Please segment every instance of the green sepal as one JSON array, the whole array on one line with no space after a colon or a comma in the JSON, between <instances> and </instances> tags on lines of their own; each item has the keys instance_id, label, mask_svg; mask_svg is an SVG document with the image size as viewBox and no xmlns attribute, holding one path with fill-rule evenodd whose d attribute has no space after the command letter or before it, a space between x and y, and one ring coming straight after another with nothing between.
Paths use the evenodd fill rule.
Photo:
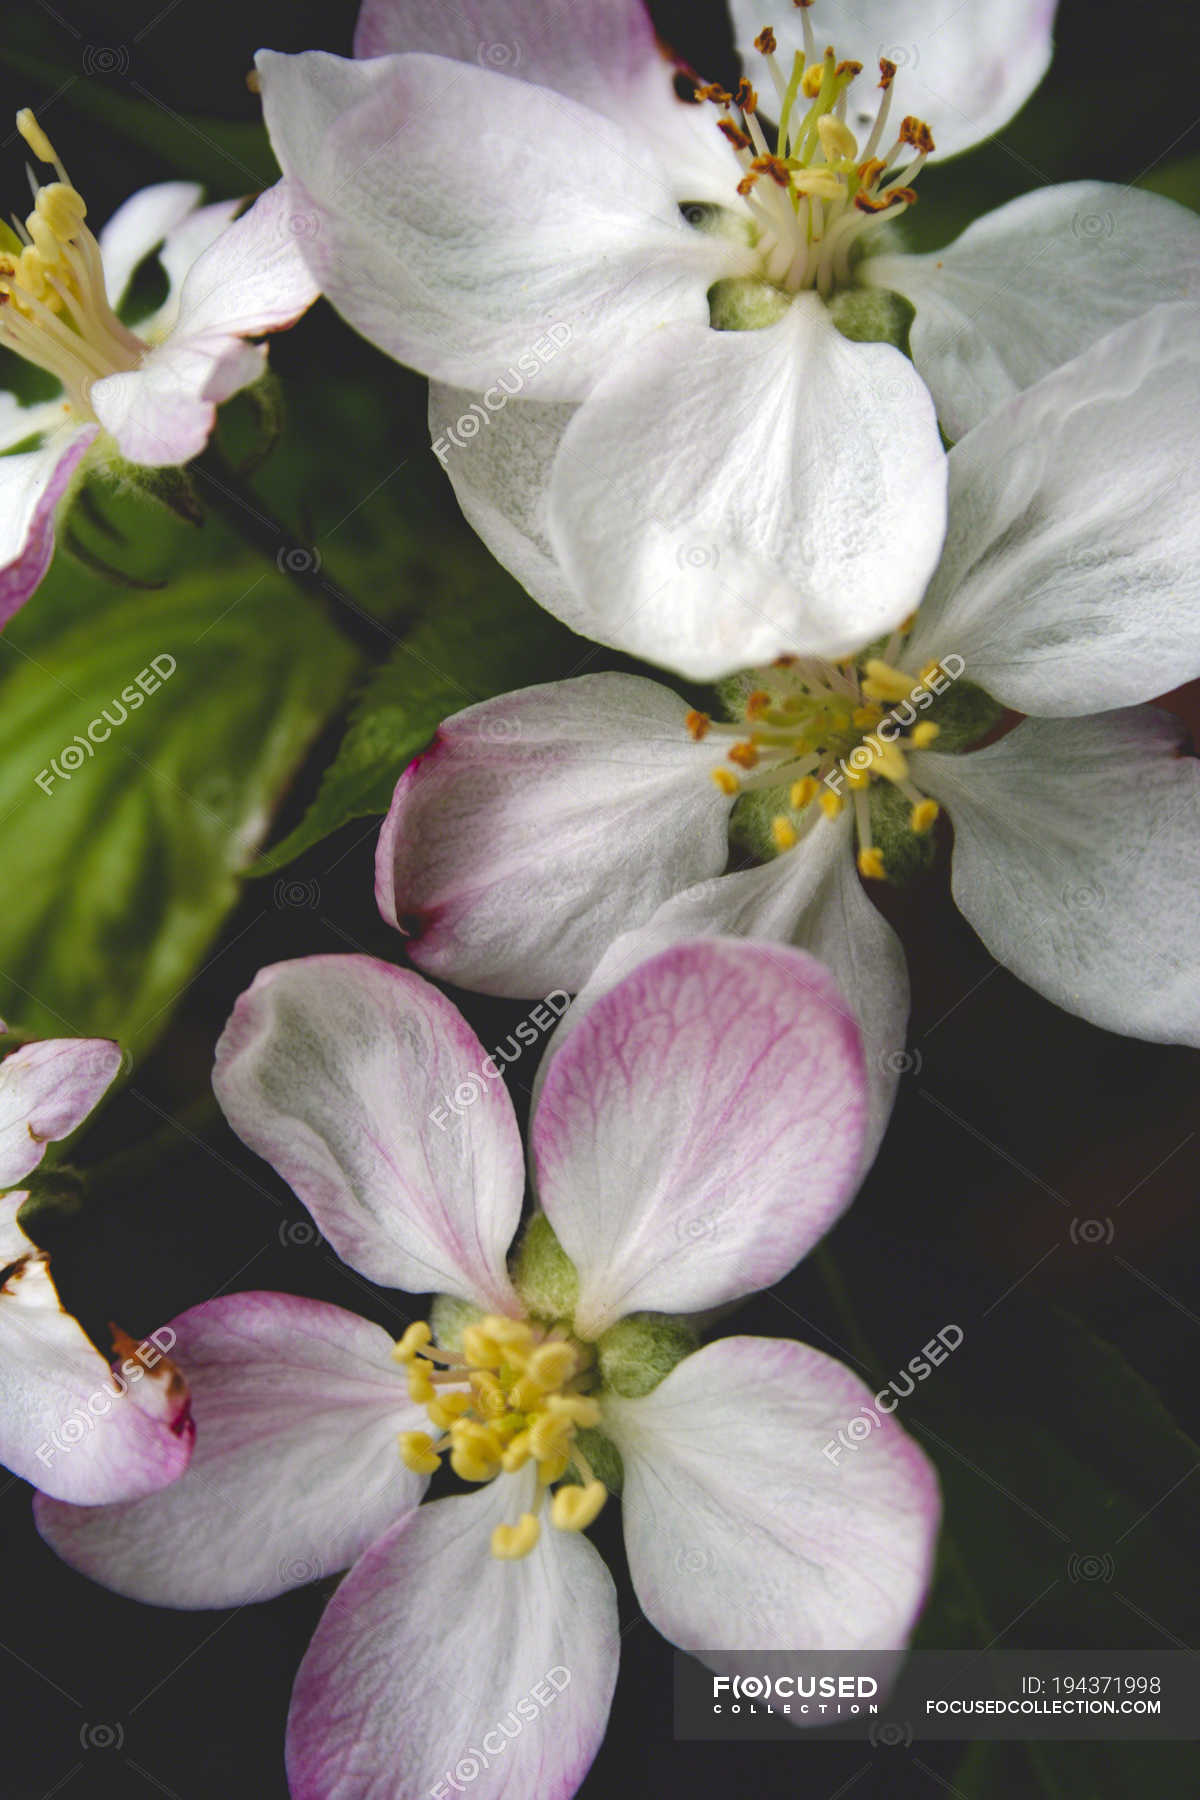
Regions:
<instances>
[{"instance_id":1,"label":"green sepal","mask_svg":"<svg viewBox=\"0 0 1200 1800\"><path fill-rule=\"evenodd\" d=\"M602 1387L628 1398L642 1397L652 1391L675 1366L699 1347L699 1338L690 1321L680 1316L645 1312L632 1314L619 1320L601 1335L596 1345Z\"/></svg>"},{"instance_id":2,"label":"green sepal","mask_svg":"<svg viewBox=\"0 0 1200 1800\"><path fill-rule=\"evenodd\" d=\"M623 1460L617 1446L600 1429L579 1427L576 1432L575 1442L590 1465L595 1475L612 1494L620 1494L623 1488L624 1478ZM566 1483L580 1484L582 1478L573 1464L564 1478Z\"/></svg>"},{"instance_id":3,"label":"green sepal","mask_svg":"<svg viewBox=\"0 0 1200 1800\"><path fill-rule=\"evenodd\" d=\"M828 303L831 318L838 331L849 340L857 342L881 342L890 344L910 356L909 335L915 312L913 305L903 296L884 288L856 287L835 293Z\"/></svg>"},{"instance_id":4,"label":"green sepal","mask_svg":"<svg viewBox=\"0 0 1200 1800\"><path fill-rule=\"evenodd\" d=\"M895 886L907 886L924 877L932 866L936 855L936 838L932 832L915 833L910 824L912 804L890 781L880 780L871 783L868 794L872 837L883 858L887 879Z\"/></svg>"},{"instance_id":5,"label":"green sepal","mask_svg":"<svg viewBox=\"0 0 1200 1800\"><path fill-rule=\"evenodd\" d=\"M547 1321L571 1321L578 1301L579 1289L578 1273L562 1248L549 1221L543 1213L537 1212L529 1220L513 1257L510 1270L514 1286L526 1312L539 1319Z\"/></svg>"},{"instance_id":6,"label":"green sepal","mask_svg":"<svg viewBox=\"0 0 1200 1800\"><path fill-rule=\"evenodd\" d=\"M708 296L711 328L724 331L757 330L777 323L786 313L793 297L773 284L755 277L737 277L720 281L711 288Z\"/></svg>"},{"instance_id":7,"label":"green sepal","mask_svg":"<svg viewBox=\"0 0 1200 1800\"><path fill-rule=\"evenodd\" d=\"M485 1316L483 1310L471 1302L445 1294L437 1294L432 1301L429 1320L433 1338L441 1349L456 1351L461 1350L463 1333L467 1327L477 1322Z\"/></svg>"},{"instance_id":8,"label":"green sepal","mask_svg":"<svg viewBox=\"0 0 1200 1800\"><path fill-rule=\"evenodd\" d=\"M939 727L938 737L932 748L940 753L955 753L964 751L984 737L1002 717L1004 708L979 686L961 678L951 684L943 694L936 697L926 716Z\"/></svg>"}]
</instances>

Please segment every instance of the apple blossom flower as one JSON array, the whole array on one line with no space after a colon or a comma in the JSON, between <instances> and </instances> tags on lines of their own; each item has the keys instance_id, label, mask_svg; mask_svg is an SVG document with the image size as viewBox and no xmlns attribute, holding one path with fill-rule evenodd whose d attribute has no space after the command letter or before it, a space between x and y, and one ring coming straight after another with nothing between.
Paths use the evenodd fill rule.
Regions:
<instances>
[{"instance_id":1,"label":"apple blossom flower","mask_svg":"<svg viewBox=\"0 0 1200 1800\"><path fill-rule=\"evenodd\" d=\"M213 427L217 405L262 375L266 348L244 340L293 324L317 296L288 226L291 210L282 183L266 193L239 219L240 200L200 206L201 190L192 183L168 182L139 191L126 201L96 238L86 222L86 204L30 110L18 114L18 129L34 156L53 167L56 179L36 185L34 206L19 232L0 226L0 344L57 380L57 396L28 406L0 391L0 481L0 627L17 611L41 581L53 555L54 515L88 467L123 462L151 469L184 464L203 450ZM161 306L133 330L120 321L119 309L138 266L158 247L169 290ZM35 449L18 450L31 437L40 440Z\"/></svg>"},{"instance_id":2,"label":"apple blossom flower","mask_svg":"<svg viewBox=\"0 0 1200 1800\"><path fill-rule=\"evenodd\" d=\"M786 653L834 659L895 628L917 603L941 550L946 473L935 415L954 439L998 405L1123 321L1187 292L1200 226L1186 211L1153 195L1093 182L1048 189L1000 209L935 256L906 256L886 241L946 123L956 150L996 129L1026 98L1049 58L1051 8L1039 0L962 6L933 30L900 0L886 29L883 5L829 9L787 8L788 55L764 31L763 96L747 84L690 106L678 99L640 0L554 13L518 0L435 8L418 0L369 0L360 16L357 64L319 53L260 56L266 118L281 165L313 219L302 246L325 292L353 325L390 354L432 376L431 434L469 522L537 600L583 635L702 680ZM902 110L908 84L925 70L930 123ZM921 40L927 59L899 67L885 53L896 40ZM911 302L915 307L911 363L899 348ZM471 117L474 155L461 154L461 117Z\"/></svg>"},{"instance_id":3,"label":"apple blossom flower","mask_svg":"<svg viewBox=\"0 0 1200 1800\"><path fill-rule=\"evenodd\" d=\"M481 1065L482 1047L449 1000L417 976L360 955L321 956L265 969L239 1001L219 1046L214 1087L233 1129L293 1186L333 1249L369 1280L441 1296L398 1337L331 1304L274 1294L225 1295L173 1322L199 1421L195 1464L169 1491L129 1506L81 1509L39 1499L38 1529L66 1561L124 1595L174 1606L231 1606L349 1567L300 1666L289 1721L288 1767L294 1800L364 1792L389 1800L430 1792L548 1673L560 1671L549 1729L512 1730L471 1784L478 1796L573 1794L601 1742L617 1672L619 1633L613 1581L584 1533L619 1486L631 1575L646 1617L685 1650L902 1647L924 1599L938 1519L937 1481L921 1450L887 1417L853 1458L831 1459L824 1449L867 1394L857 1376L824 1354L792 1341L737 1336L700 1347L686 1315L729 1302L778 1278L819 1239L852 1195L864 1124L861 1050L828 974L809 956L781 947L707 941L657 957L599 1002L553 1063L530 1130L539 1207L510 1259L525 1187L521 1140L504 1082L485 1082L475 1102L448 1118L439 1098ZM475 1492L417 1504L442 1461Z\"/></svg>"},{"instance_id":4,"label":"apple blossom flower","mask_svg":"<svg viewBox=\"0 0 1200 1800\"><path fill-rule=\"evenodd\" d=\"M30 1194L19 1186L41 1162L47 1143L68 1137L94 1109L121 1067L119 1046L106 1040L66 1039L29 1042L0 1061L0 1426L0 1463L55 1498L84 1506L133 1499L166 1485L188 1465L193 1435L185 1387L171 1363L154 1350L137 1356L137 1346L115 1331L120 1349L136 1353L122 1364L125 1374L111 1369L74 1318L63 1309L50 1272L49 1257L28 1238L17 1215Z\"/></svg>"},{"instance_id":5,"label":"apple blossom flower","mask_svg":"<svg viewBox=\"0 0 1200 1800\"><path fill-rule=\"evenodd\" d=\"M732 720L717 722L649 679L595 674L498 698L451 717L400 780L377 849L377 895L383 916L408 933L411 959L430 974L494 994L537 995L549 979L583 992L559 1035L639 956L699 932L739 933L796 942L831 968L865 1036L881 1131L902 1064L908 987L899 944L857 879L905 878L933 854L931 827L944 806L955 827L952 879L957 903L993 954L1055 1003L1109 1029L1154 1040L1197 1042L1195 911L1198 762L1179 755L1179 722L1142 703L1200 674L1200 517L1193 399L1200 356L1200 306L1182 303L1154 310L1012 400L950 451L950 528L944 555L921 607L904 629L838 663L788 658L724 685ZM760 865L727 873L730 817L752 836ZM1028 715L1006 737L975 749L1006 708Z\"/></svg>"}]
</instances>

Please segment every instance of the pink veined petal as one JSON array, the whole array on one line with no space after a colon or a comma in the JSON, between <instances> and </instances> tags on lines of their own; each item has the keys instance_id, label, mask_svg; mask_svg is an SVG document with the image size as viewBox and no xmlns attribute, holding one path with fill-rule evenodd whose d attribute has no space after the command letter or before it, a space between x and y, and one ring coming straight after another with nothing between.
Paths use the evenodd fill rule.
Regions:
<instances>
[{"instance_id":1,"label":"pink veined petal","mask_svg":"<svg viewBox=\"0 0 1200 1800\"><path fill-rule=\"evenodd\" d=\"M6 624L34 592L50 566L54 547L55 511L69 489L81 461L97 435L96 426L65 427L36 450L0 456L0 629Z\"/></svg>"},{"instance_id":2,"label":"pink veined petal","mask_svg":"<svg viewBox=\"0 0 1200 1800\"><path fill-rule=\"evenodd\" d=\"M619 1446L625 1466L622 1512L631 1573L641 1609L668 1640L686 1650L888 1650L903 1646L916 1621L930 1582L940 1508L936 1474L925 1456L849 1368L808 1346L785 1340L738 1337L711 1343L684 1360L648 1395L640 1399L604 1398L604 1428ZM843 1447L855 1419L868 1429Z\"/></svg>"},{"instance_id":3,"label":"pink veined petal","mask_svg":"<svg viewBox=\"0 0 1200 1800\"><path fill-rule=\"evenodd\" d=\"M136 1499L176 1481L189 1464L194 1436L185 1385L148 1339L132 1362L142 1371L135 1382L114 1372L77 1323L61 1306L46 1256L29 1248L16 1263L0 1291L0 1462L46 1493L87 1508ZM26 1195L17 1192L0 1198L3 1238L10 1247L17 1231L14 1212Z\"/></svg>"},{"instance_id":4,"label":"pink veined petal","mask_svg":"<svg viewBox=\"0 0 1200 1800\"><path fill-rule=\"evenodd\" d=\"M292 325L315 301L319 293L300 250L306 224L286 183L280 181L262 194L242 215L215 236L201 252L182 281L176 330L180 336L204 338L213 332L242 337L256 337Z\"/></svg>"},{"instance_id":5,"label":"pink veined petal","mask_svg":"<svg viewBox=\"0 0 1200 1800\"><path fill-rule=\"evenodd\" d=\"M115 1078L122 1064L120 1047L107 1039L49 1039L27 1044L0 1061L0 1188L12 1186L40 1164L47 1143L68 1137L94 1109Z\"/></svg>"},{"instance_id":6,"label":"pink veined petal","mask_svg":"<svg viewBox=\"0 0 1200 1800\"><path fill-rule=\"evenodd\" d=\"M79 1507L41 1499L36 1508L37 1529L56 1552L76 1569L115 1591L151 1603L187 1608L240 1606L337 1573L418 1504L427 1483L404 1466L396 1444L397 1431L422 1425L425 1413L410 1403L387 1331L331 1304L275 1293L240 1293L202 1304L172 1321L173 1355L189 1381L196 1424L196 1453L187 1475L166 1491L132 1504Z\"/></svg>"},{"instance_id":7,"label":"pink veined petal","mask_svg":"<svg viewBox=\"0 0 1200 1800\"><path fill-rule=\"evenodd\" d=\"M809 955L783 946L703 937L660 953L603 996L554 1054L532 1125L531 1144L540 1202L581 1279L576 1329L592 1338L630 1311L701 1311L767 1286L805 1255L853 1197L862 1160L868 1093L858 1030L827 972Z\"/></svg>"},{"instance_id":8,"label":"pink veined petal","mask_svg":"<svg viewBox=\"0 0 1200 1800\"><path fill-rule=\"evenodd\" d=\"M288 1728L288 1770L292 1800L413 1800L457 1779L478 1800L568 1800L582 1781L603 1737L617 1672L619 1632L614 1585L597 1551L582 1534L555 1530L544 1517L538 1544L523 1561L502 1561L490 1556L490 1534L496 1523L512 1523L530 1503L533 1485L529 1470L491 1482L476 1493L424 1506L367 1552L338 1589L323 1616L296 1679Z\"/></svg>"},{"instance_id":9,"label":"pink veined petal","mask_svg":"<svg viewBox=\"0 0 1200 1800\"><path fill-rule=\"evenodd\" d=\"M445 1292L507 1314L518 1310L505 1262L518 1223L524 1185L522 1148L511 1102L494 1064L451 1002L420 977L365 956L332 954L264 968L238 1001L217 1047L213 1088L232 1128L290 1184L341 1258L377 1282L415 1292Z\"/></svg>"},{"instance_id":10,"label":"pink veined petal","mask_svg":"<svg viewBox=\"0 0 1200 1800\"><path fill-rule=\"evenodd\" d=\"M708 773L724 757L723 742L694 743L687 730L688 705L669 690L640 677L605 673L523 690L469 709L443 722L431 748L403 774L378 843L377 896L384 917L410 934L410 955L428 973L478 991L533 997L581 985L617 931L646 919L673 892L720 870L726 864L729 799L717 790Z\"/></svg>"}]
</instances>

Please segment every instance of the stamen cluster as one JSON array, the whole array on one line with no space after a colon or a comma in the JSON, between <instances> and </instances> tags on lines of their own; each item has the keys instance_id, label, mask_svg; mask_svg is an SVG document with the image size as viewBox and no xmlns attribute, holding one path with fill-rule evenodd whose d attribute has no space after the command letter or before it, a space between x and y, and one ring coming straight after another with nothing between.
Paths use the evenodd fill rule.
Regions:
<instances>
[{"instance_id":1,"label":"stamen cluster","mask_svg":"<svg viewBox=\"0 0 1200 1800\"><path fill-rule=\"evenodd\" d=\"M407 1367L410 1399L425 1406L437 1434L410 1430L399 1435L400 1452L409 1469L433 1475L446 1455L455 1475L478 1484L536 1463L537 1484L533 1505L512 1525L497 1525L491 1537L492 1554L512 1560L530 1554L540 1535L540 1514L545 1493L574 1469L580 1480L557 1488L550 1506L551 1523L560 1530L582 1531L595 1520L608 1496L577 1440L578 1429L597 1426L601 1415L597 1402L586 1392L595 1382L594 1353L559 1324L547 1327L498 1315L488 1315L464 1329L459 1352L433 1346L430 1326L422 1320L410 1326L394 1348L395 1359Z\"/></svg>"},{"instance_id":2,"label":"stamen cluster","mask_svg":"<svg viewBox=\"0 0 1200 1800\"><path fill-rule=\"evenodd\" d=\"M805 50L796 52L788 75L776 59L777 39L768 26L754 42L768 66L777 95L779 118L774 149L758 117L759 97L744 78L733 95L719 86L704 87L699 94L722 108L718 123L746 171L737 187L755 220L766 279L792 293L813 287L824 296L851 278L851 253L860 247L866 230L882 219L893 219L917 201L912 184L935 145L926 123L907 115L884 150L896 65L882 57L879 63L882 98L871 131L862 147L846 122L847 98L863 65L837 59L832 46L819 55L807 13L811 0L796 0L802 10Z\"/></svg>"},{"instance_id":3,"label":"stamen cluster","mask_svg":"<svg viewBox=\"0 0 1200 1800\"><path fill-rule=\"evenodd\" d=\"M87 209L50 142L29 108L17 115L17 129L37 158L53 166L59 179L36 187L34 207L22 224L14 218L14 230L0 224L0 343L59 379L71 409L84 417L92 416L87 394L92 381L140 365L146 345L120 323L109 304L99 246L85 222Z\"/></svg>"}]
</instances>

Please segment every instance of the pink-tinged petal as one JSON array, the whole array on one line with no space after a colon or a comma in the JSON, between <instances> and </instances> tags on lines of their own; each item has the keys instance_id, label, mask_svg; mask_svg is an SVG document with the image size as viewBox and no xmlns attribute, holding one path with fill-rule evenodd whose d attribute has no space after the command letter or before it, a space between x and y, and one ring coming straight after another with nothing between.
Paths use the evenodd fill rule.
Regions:
<instances>
[{"instance_id":1,"label":"pink-tinged petal","mask_svg":"<svg viewBox=\"0 0 1200 1800\"><path fill-rule=\"evenodd\" d=\"M98 240L109 302L115 309L119 306L139 265L199 207L203 192L199 184L173 181L153 185L138 191L120 206L100 232Z\"/></svg>"},{"instance_id":2,"label":"pink-tinged petal","mask_svg":"<svg viewBox=\"0 0 1200 1800\"><path fill-rule=\"evenodd\" d=\"M580 628L598 641L707 681L788 654L837 660L898 625L917 606L944 540L947 468L930 396L908 360L889 344L850 342L835 329L821 300L810 294L796 297L778 322L759 330L719 331L683 322L642 338L607 372L566 427L551 476L547 528L554 551L588 618Z\"/></svg>"},{"instance_id":3,"label":"pink-tinged petal","mask_svg":"<svg viewBox=\"0 0 1200 1800\"><path fill-rule=\"evenodd\" d=\"M55 512L72 483L82 459L96 437L97 427L65 428L36 450L0 456L0 629L5 625L36 589L48 569L53 556Z\"/></svg>"},{"instance_id":4,"label":"pink-tinged petal","mask_svg":"<svg viewBox=\"0 0 1200 1800\"><path fill-rule=\"evenodd\" d=\"M299 248L305 226L286 183L281 181L263 193L243 215L216 236L198 256L182 282L176 331L183 336L205 339L213 332L242 337L271 333L293 324L317 299L318 291Z\"/></svg>"},{"instance_id":5,"label":"pink-tinged petal","mask_svg":"<svg viewBox=\"0 0 1200 1800\"><path fill-rule=\"evenodd\" d=\"M266 350L218 333L206 340L174 334L164 342L149 349L139 369L105 377L93 384L88 397L98 419L128 461L147 467L177 466L191 460L203 450L215 425L217 405L258 378L266 364Z\"/></svg>"},{"instance_id":6,"label":"pink-tinged petal","mask_svg":"<svg viewBox=\"0 0 1200 1800\"><path fill-rule=\"evenodd\" d=\"M442 1291L504 1313L518 1310L505 1259L519 1220L524 1183L521 1138L501 1075L453 1004L422 978L366 956L330 954L264 968L238 1001L217 1047L213 1089L234 1131L290 1184L341 1258L375 1281L414 1292ZM466 1085L472 1098L463 1106L453 1096Z\"/></svg>"},{"instance_id":7,"label":"pink-tinged petal","mask_svg":"<svg viewBox=\"0 0 1200 1800\"><path fill-rule=\"evenodd\" d=\"M641 0L611 0L582 7L547 8L542 0L459 0L451 7L434 0L366 0L359 13L354 42L356 58L419 51L486 68L552 90L583 103L623 126L635 142L651 145L671 177L679 198L733 204L742 171L717 126L715 110L681 101L673 91L675 66L656 40L653 24Z\"/></svg>"},{"instance_id":8,"label":"pink-tinged petal","mask_svg":"<svg viewBox=\"0 0 1200 1800\"><path fill-rule=\"evenodd\" d=\"M940 1511L936 1474L919 1448L851 1370L814 1349L791 1341L742 1337L715 1342L682 1361L648 1396L634 1400L606 1396L604 1428L615 1439L624 1460L623 1520L632 1580L645 1615L672 1643L691 1652L730 1650L884 1650L902 1647L913 1628L929 1585Z\"/></svg>"},{"instance_id":9,"label":"pink-tinged petal","mask_svg":"<svg viewBox=\"0 0 1200 1800\"><path fill-rule=\"evenodd\" d=\"M861 1162L867 1112L866 1080L858 1031L828 972L804 952L769 944L705 937L663 952L638 968L599 1001L553 1057L534 1120L532 1148L540 1201L581 1280L575 1327L590 1338L630 1311L696 1312L764 1287L782 1276L811 1248L853 1197Z\"/></svg>"},{"instance_id":10,"label":"pink-tinged petal","mask_svg":"<svg viewBox=\"0 0 1200 1800\"><path fill-rule=\"evenodd\" d=\"M205 1303L172 1320L173 1355L189 1381L196 1427L196 1453L186 1476L164 1492L128 1505L77 1507L40 1499L36 1511L37 1528L56 1553L75 1568L114 1591L151 1603L187 1608L241 1605L338 1572L419 1503L426 1482L402 1464L395 1434L421 1424L391 1353L394 1342L382 1328L326 1303L274 1293L241 1293Z\"/></svg>"},{"instance_id":11,"label":"pink-tinged petal","mask_svg":"<svg viewBox=\"0 0 1200 1800\"><path fill-rule=\"evenodd\" d=\"M296 1679L288 1728L288 1773L293 1800L404 1800L453 1792L452 1783L468 1783L473 1800L567 1800L577 1791L603 1737L617 1672L619 1627L613 1583L598 1553L583 1535L553 1529L545 1515L535 1549L523 1561L499 1561L489 1554L492 1528L515 1519L530 1502L532 1483L522 1475L501 1477L475 1494L428 1504L371 1548L341 1585L322 1618Z\"/></svg>"},{"instance_id":12,"label":"pink-tinged petal","mask_svg":"<svg viewBox=\"0 0 1200 1800\"><path fill-rule=\"evenodd\" d=\"M862 1035L870 1100L862 1173L872 1163L889 1120L905 1055L909 992L905 954L898 938L869 899L853 865L851 815L819 821L798 847L768 863L701 882L665 901L645 926L622 933L605 953L558 1026L537 1074L541 1084L558 1045L579 1026L597 1000L640 964L669 947L701 937L724 936L789 943L812 954L830 973Z\"/></svg>"},{"instance_id":13,"label":"pink-tinged petal","mask_svg":"<svg viewBox=\"0 0 1200 1800\"><path fill-rule=\"evenodd\" d=\"M1107 712L1091 718L1029 719L987 749L960 756L923 752L914 758L914 782L943 802L954 826L952 885L957 904L994 957L1055 1004L1106 1029L1159 1042L1200 1043L1200 941L1193 922L1200 879L1200 760L1185 753L1184 726L1171 715L1151 706Z\"/></svg>"},{"instance_id":14,"label":"pink-tinged petal","mask_svg":"<svg viewBox=\"0 0 1200 1800\"><path fill-rule=\"evenodd\" d=\"M832 44L839 59L860 60L866 67L851 91L846 120L861 138L869 131L879 99L873 72L881 56L897 63L895 118L916 114L930 125L940 158L959 154L1002 129L1031 95L1050 65L1055 0L964 0L932 6L925 0L824 0L812 17L820 45ZM794 52L804 47L799 14L789 5L774 9L772 18L765 20L761 0L730 0L736 37L751 77L765 94L773 93L769 72L751 45L766 21L775 25L781 61L789 69Z\"/></svg>"},{"instance_id":15,"label":"pink-tinged petal","mask_svg":"<svg viewBox=\"0 0 1200 1800\"><path fill-rule=\"evenodd\" d=\"M182 287L194 264L247 205L243 196L196 208L168 233L158 254L158 261L167 279L167 295L161 307L148 319L139 322L137 333L150 343L160 342L173 327L178 317Z\"/></svg>"},{"instance_id":16,"label":"pink-tinged petal","mask_svg":"<svg viewBox=\"0 0 1200 1800\"><path fill-rule=\"evenodd\" d=\"M135 1380L112 1370L73 1317L63 1310L44 1253L30 1252L14 1265L0 1293L0 1462L48 1494L85 1508L138 1499L175 1481L188 1466L193 1438L186 1385L162 1354L165 1342L144 1341L132 1363L142 1371ZM6 1195L4 1239L12 1241L15 1208L26 1196ZM129 1370L130 1356L122 1355L121 1371Z\"/></svg>"},{"instance_id":17,"label":"pink-tinged petal","mask_svg":"<svg viewBox=\"0 0 1200 1800\"><path fill-rule=\"evenodd\" d=\"M683 219L668 177L652 151L588 107L546 89L462 62L420 54L352 62L315 52L292 58L262 51L258 62L271 141L312 233L298 239L323 292L357 330L397 359L447 383L479 391L521 369L536 373L538 396L550 402L580 398L602 370L631 344L674 319L708 323L708 287L722 276L747 268L747 249L693 229ZM472 120L470 155L463 154L462 119Z\"/></svg>"},{"instance_id":18,"label":"pink-tinged petal","mask_svg":"<svg viewBox=\"0 0 1200 1800\"><path fill-rule=\"evenodd\" d=\"M41 1163L47 1143L68 1137L90 1114L117 1075L121 1065L121 1051L113 1041L94 1039L50 1039L27 1044L0 1061L0 1189L13 1185Z\"/></svg>"},{"instance_id":19,"label":"pink-tinged petal","mask_svg":"<svg viewBox=\"0 0 1200 1800\"><path fill-rule=\"evenodd\" d=\"M385 919L411 933L410 955L427 973L479 991L529 998L581 985L618 931L647 919L667 896L721 870L726 860L729 802L708 773L724 756L723 740L693 741L687 730L688 707L676 694L644 678L607 673L531 688L468 709L443 723L432 747L402 775L378 844L377 895Z\"/></svg>"}]
</instances>

